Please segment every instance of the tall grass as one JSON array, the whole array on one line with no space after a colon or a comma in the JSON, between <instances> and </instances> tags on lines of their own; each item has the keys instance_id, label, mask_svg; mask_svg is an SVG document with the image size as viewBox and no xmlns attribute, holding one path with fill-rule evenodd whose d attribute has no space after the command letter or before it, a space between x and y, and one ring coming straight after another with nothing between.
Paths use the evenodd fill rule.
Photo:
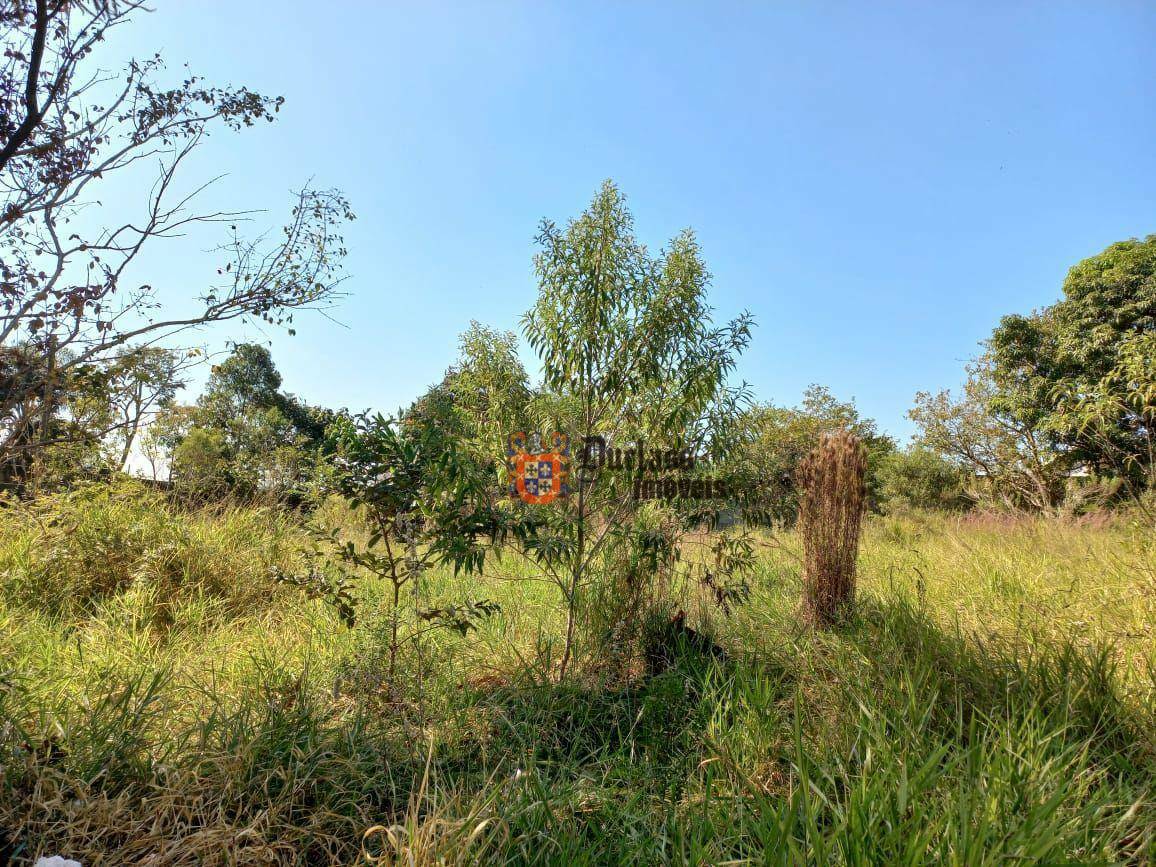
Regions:
<instances>
[{"instance_id":1,"label":"tall grass","mask_svg":"<svg viewBox=\"0 0 1156 867\"><path fill-rule=\"evenodd\" d=\"M440 633L421 650L434 669L422 682L422 705L391 702L373 672L384 651L382 587L363 584L358 625L348 630L330 609L270 584L269 565L292 565L298 530L287 516L241 509L184 514L141 492L91 490L77 497L0 512L0 852L0 859L26 865L42 854L65 854L86 864L625 863L1150 863L1156 858L1156 710L1153 694L1156 551L1151 538L1123 523L989 522L916 516L870 521L864 531L858 614L837 631L814 633L799 626L799 539L789 536L766 550L750 604L724 619L693 599L679 600L732 656L724 665L680 647L674 668L653 679L555 684L546 676L564 624L549 587L537 582L493 581L483 593L504 603L504 612L466 642ZM458 598L476 578L432 575L431 597Z\"/></svg>"},{"instance_id":2,"label":"tall grass","mask_svg":"<svg viewBox=\"0 0 1156 867\"><path fill-rule=\"evenodd\" d=\"M177 605L198 600L229 613L238 613L269 602L271 566L284 564L296 557L298 534L288 517L275 509L228 507L181 513L167 506L161 495L131 483L116 486L92 485L25 504L8 504L0 528L0 592L5 600L33 610L72 617L95 613L104 603L134 593L133 608L161 621L169 620Z\"/></svg>"}]
</instances>

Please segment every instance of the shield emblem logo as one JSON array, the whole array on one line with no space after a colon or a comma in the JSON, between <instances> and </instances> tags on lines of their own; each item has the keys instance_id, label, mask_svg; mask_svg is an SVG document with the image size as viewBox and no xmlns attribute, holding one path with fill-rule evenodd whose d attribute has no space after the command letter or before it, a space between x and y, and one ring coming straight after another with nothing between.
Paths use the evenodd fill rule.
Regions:
<instances>
[{"instance_id":1,"label":"shield emblem logo","mask_svg":"<svg viewBox=\"0 0 1156 867\"><path fill-rule=\"evenodd\" d=\"M523 431L509 436L507 447L507 468L509 476L509 494L531 504L545 504L569 494L568 478L570 465L569 437L556 431L549 437L550 451L542 450L541 439L536 433L529 438Z\"/></svg>"}]
</instances>

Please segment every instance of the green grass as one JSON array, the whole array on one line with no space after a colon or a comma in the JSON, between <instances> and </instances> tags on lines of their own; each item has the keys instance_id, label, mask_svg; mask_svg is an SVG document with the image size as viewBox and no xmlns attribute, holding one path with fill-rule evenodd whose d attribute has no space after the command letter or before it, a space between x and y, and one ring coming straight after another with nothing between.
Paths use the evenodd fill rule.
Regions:
<instances>
[{"instance_id":1,"label":"green grass","mask_svg":"<svg viewBox=\"0 0 1156 867\"><path fill-rule=\"evenodd\" d=\"M407 704L390 703L381 682L386 627L382 588L365 583L357 628L347 630L327 607L271 582L270 568L292 568L303 534L290 516L244 508L183 515L140 490L94 490L0 513L0 768L0 853L23 865L41 854L63 854L92 864L363 864L362 846L383 863L959 863L1152 863L1156 856L1156 540L1125 521L1076 524L1042 519L885 518L870 522L862 552L859 615L841 631L815 634L798 626L799 572L790 535L765 548L750 603L726 619L697 598L684 598L694 622L729 649L733 662L722 667L685 652L676 668L648 681L611 682L591 675L560 686L546 676L563 626L554 590L541 582L432 576L433 597L484 596L501 600L504 611L465 641L443 634L422 649L432 671L420 684L408 666ZM330 507L322 521L349 519Z\"/></svg>"}]
</instances>

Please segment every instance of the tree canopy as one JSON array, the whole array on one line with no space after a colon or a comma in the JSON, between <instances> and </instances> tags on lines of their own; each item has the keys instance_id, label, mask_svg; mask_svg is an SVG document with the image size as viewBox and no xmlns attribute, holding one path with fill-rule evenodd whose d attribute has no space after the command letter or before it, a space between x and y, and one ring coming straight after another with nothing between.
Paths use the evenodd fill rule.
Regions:
<instances>
[{"instance_id":1,"label":"tree canopy","mask_svg":"<svg viewBox=\"0 0 1156 867\"><path fill-rule=\"evenodd\" d=\"M1150 430L1144 419L1147 409L1120 405L1110 421L1102 415L1106 405L1101 399L1098 431L1093 433L1078 410L1097 398L1128 356L1136 353L1146 335L1156 334L1156 234L1118 243L1074 266L1068 273L1060 302L1032 314L1005 316L989 341L992 373L997 388L991 399L993 409L1037 430L1072 464L1083 462L1103 472L1119 473L1125 463L1143 476L1148 473Z\"/></svg>"}]
</instances>

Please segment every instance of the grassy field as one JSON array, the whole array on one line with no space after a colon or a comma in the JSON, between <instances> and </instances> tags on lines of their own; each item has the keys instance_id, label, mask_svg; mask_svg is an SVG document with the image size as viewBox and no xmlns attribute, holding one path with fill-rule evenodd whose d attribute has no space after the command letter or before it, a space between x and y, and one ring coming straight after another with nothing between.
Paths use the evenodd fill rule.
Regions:
<instances>
[{"instance_id":1,"label":"grassy field","mask_svg":"<svg viewBox=\"0 0 1156 867\"><path fill-rule=\"evenodd\" d=\"M559 687L548 675L563 624L554 589L538 581L432 576L434 597L486 596L502 602L503 612L465 639L441 633L421 648L432 675L407 684L408 703L389 702L382 686L387 626L382 587L363 583L358 624L346 629L332 609L270 579L273 567L294 568L304 533L289 516L258 508L182 514L142 491L95 489L0 512L0 860L28 864L41 854L63 854L90 865L408 863L848 863L1153 863L1156 853L1156 537L1123 519L1077 523L1043 519L911 517L871 519L860 558L860 612L844 630L819 635L799 628L796 539L767 540L749 603L727 618L692 596L683 597L693 623L728 649L730 662L719 665L685 650L675 668L655 678L611 679L590 671ZM349 520L336 506L319 517L333 524Z\"/></svg>"}]
</instances>

